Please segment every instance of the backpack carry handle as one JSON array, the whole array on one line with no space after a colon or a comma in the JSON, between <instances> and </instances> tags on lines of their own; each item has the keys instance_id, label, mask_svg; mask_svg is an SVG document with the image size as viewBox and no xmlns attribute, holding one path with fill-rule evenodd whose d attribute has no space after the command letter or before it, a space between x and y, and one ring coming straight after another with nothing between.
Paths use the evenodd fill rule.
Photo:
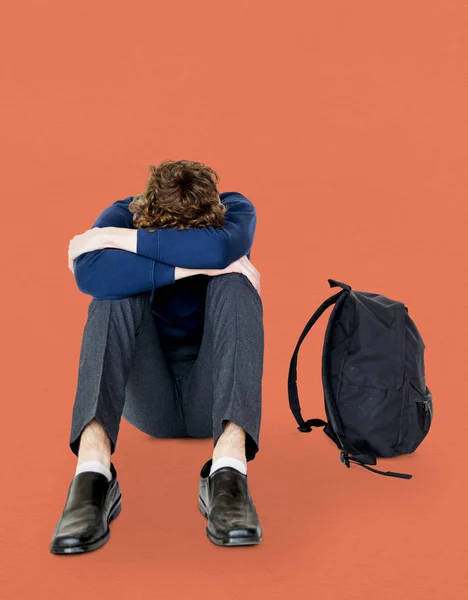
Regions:
<instances>
[{"instance_id":1,"label":"backpack carry handle","mask_svg":"<svg viewBox=\"0 0 468 600\"><path fill-rule=\"evenodd\" d=\"M328 280L330 287L340 287L347 291L347 292L351 292L352 290L351 286L349 286L349 285L332 279L328 279Z\"/></svg>"}]
</instances>

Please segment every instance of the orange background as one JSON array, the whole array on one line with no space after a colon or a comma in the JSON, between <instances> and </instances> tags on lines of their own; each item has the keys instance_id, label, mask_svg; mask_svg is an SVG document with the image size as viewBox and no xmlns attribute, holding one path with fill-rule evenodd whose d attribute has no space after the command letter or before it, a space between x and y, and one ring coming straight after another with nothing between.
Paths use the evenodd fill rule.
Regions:
<instances>
[{"instance_id":1,"label":"orange background","mask_svg":"<svg viewBox=\"0 0 468 600\"><path fill-rule=\"evenodd\" d=\"M3 10L1 43L2 218L2 405L0 593L1 599L266 598L373 599L463 597L466 593L467 470L466 463L467 401L464 380L467 362L466 190L467 186L467 6L462 1L250 2L64 2L12 1ZM255 203L259 220L251 258L261 275L265 330L264 407L259 457L248 465L250 485L265 533L261 547L219 548L208 541L197 505L198 470L211 453L211 440L153 440L123 421L115 458L124 497L122 514L111 526L111 541L95 553L63 558L49 554L49 543L77 462L67 446L81 341L90 297L80 293L66 264L69 239L91 227L99 212L114 201L144 190L149 166L167 158L203 161L221 174L220 191L240 191ZM429 435L414 455L379 462L381 468L413 473L412 481L386 478L340 464L338 450L319 429L308 435L298 433L287 400L287 371L296 340L314 309L332 293L326 278L342 280L357 290L377 292L405 302L426 343L426 376L434 398L434 422ZM304 343L299 359L299 389L306 417L324 416L319 357L329 310Z\"/></svg>"}]
</instances>

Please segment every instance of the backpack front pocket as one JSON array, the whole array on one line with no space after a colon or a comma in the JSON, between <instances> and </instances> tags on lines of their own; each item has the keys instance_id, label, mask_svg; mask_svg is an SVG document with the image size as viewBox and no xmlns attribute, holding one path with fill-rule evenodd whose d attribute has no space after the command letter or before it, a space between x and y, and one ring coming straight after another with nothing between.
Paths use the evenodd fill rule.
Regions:
<instances>
[{"instance_id":1,"label":"backpack front pocket","mask_svg":"<svg viewBox=\"0 0 468 600\"><path fill-rule=\"evenodd\" d=\"M396 304L393 308L393 321L390 325L383 322L369 310L364 311L360 318L360 326L356 327L344 356L342 368L343 385L349 385L388 390L400 390L404 384L404 379L406 348L406 319L405 308L403 304Z\"/></svg>"}]
</instances>

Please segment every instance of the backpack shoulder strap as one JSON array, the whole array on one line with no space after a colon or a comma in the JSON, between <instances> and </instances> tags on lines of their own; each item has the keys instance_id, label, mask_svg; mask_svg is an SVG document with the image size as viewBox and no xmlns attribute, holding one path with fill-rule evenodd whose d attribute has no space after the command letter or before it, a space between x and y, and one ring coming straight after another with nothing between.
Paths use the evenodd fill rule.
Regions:
<instances>
[{"instance_id":1,"label":"backpack shoulder strap","mask_svg":"<svg viewBox=\"0 0 468 600\"><path fill-rule=\"evenodd\" d=\"M324 426L328 423L320 419L312 419L306 422L302 417L300 404L298 395L297 382L297 358L300 347L303 341L312 327L328 307L336 303L338 298L344 293L344 289L325 300L317 309L307 323L302 332L297 343L292 357L290 363L288 379L288 392L290 408L299 426L298 429L301 431L311 431L311 427L315 426L317 427Z\"/></svg>"}]
</instances>

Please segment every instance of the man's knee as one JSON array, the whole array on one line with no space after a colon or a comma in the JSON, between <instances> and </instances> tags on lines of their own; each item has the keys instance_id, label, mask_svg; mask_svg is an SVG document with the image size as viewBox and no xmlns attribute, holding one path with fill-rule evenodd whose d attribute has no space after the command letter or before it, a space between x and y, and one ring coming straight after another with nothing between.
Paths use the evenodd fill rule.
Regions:
<instances>
[{"instance_id":1,"label":"man's knee","mask_svg":"<svg viewBox=\"0 0 468 600\"><path fill-rule=\"evenodd\" d=\"M114 299L98 299L93 297L90 303L90 306L102 307L112 305L121 305L132 304L136 303L149 302L150 292L145 292L122 298Z\"/></svg>"},{"instance_id":2,"label":"man's knee","mask_svg":"<svg viewBox=\"0 0 468 600\"><path fill-rule=\"evenodd\" d=\"M150 305L149 298L149 293L146 292L118 299L100 299L92 298L88 308L88 315L103 314L101 313L107 314L112 311L116 314L128 312L129 310L134 313L136 310L140 315L144 309L148 309Z\"/></svg>"},{"instance_id":3,"label":"man's knee","mask_svg":"<svg viewBox=\"0 0 468 600\"><path fill-rule=\"evenodd\" d=\"M218 289L220 288L230 294L239 293L244 293L250 289L256 292L255 288L246 275L236 272L231 272L220 275L210 277L209 287Z\"/></svg>"}]
</instances>

